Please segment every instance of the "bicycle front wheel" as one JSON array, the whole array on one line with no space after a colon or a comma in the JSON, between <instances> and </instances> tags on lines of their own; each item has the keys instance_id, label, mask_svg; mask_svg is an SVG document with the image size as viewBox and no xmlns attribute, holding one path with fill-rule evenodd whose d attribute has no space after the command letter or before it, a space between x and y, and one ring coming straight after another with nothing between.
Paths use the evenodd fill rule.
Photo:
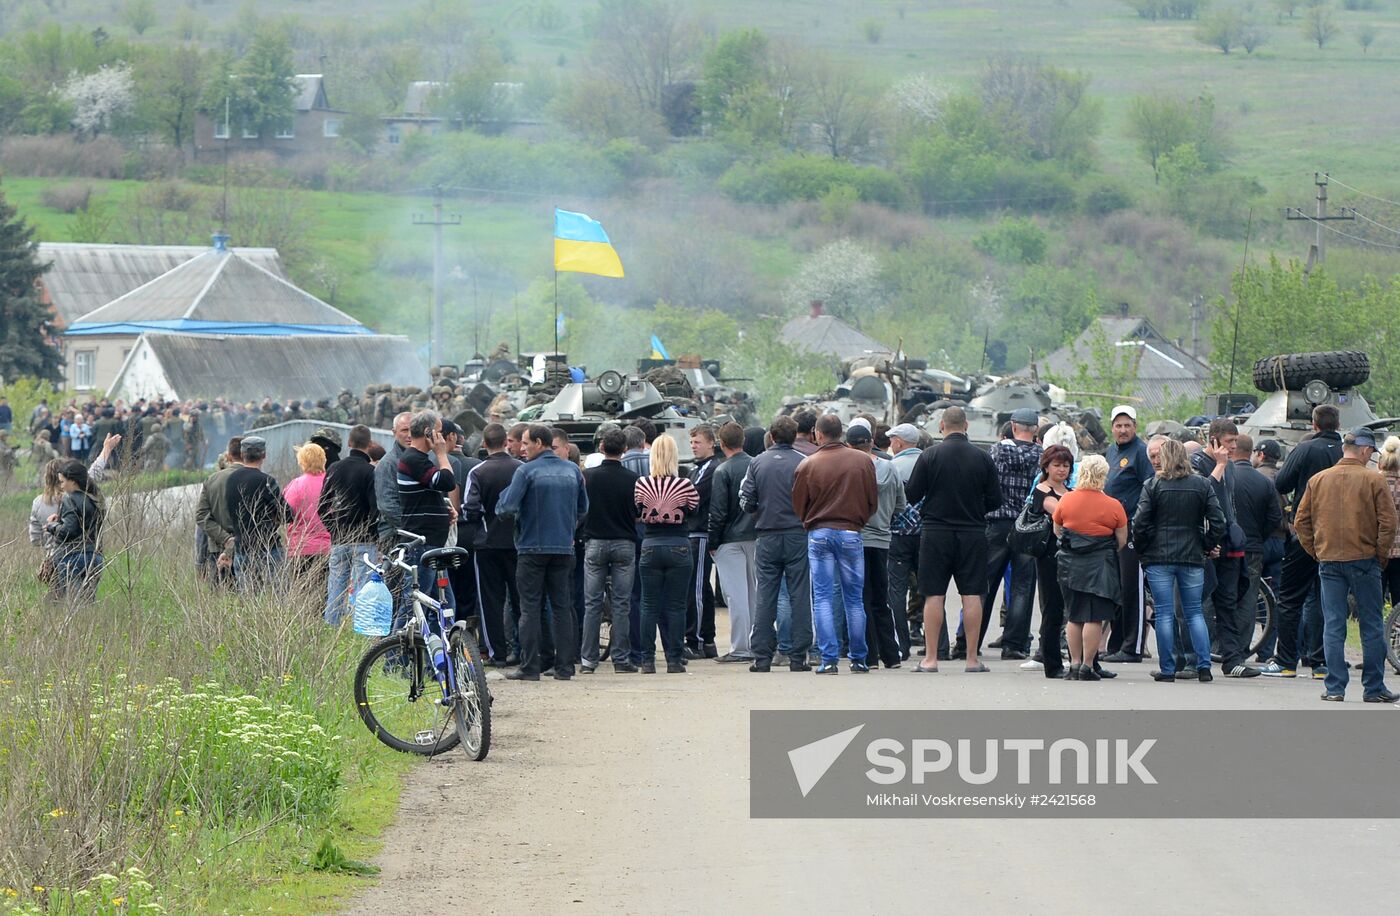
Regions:
<instances>
[{"instance_id":1,"label":"bicycle front wheel","mask_svg":"<svg viewBox=\"0 0 1400 916\"><path fill-rule=\"evenodd\" d=\"M360 661L354 679L354 695L360 717L375 737L389 747L402 752L430 756L452 749L460 740L449 705L445 705L424 640L419 634L396 633L373 644Z\"/></svg>"},{"instance_id":2,"label":"bicycle front wheel","mask_svg":"<svg viewBox=\"0 0 1400 916\"><path fill-rule=\"evenodd\" d=\"M1249 657L1256 655L1273 634L1276 626L1276 597L1268 582L1260 580L1256 603L1254 624L1249 651Z\"/></svg>"},{"instance_id":3,"label":"bicycle front wheel","mask_svg":"<svg viewBox=\"0 0 1400 916\"><path fill-rule=\"evenodd\" d=\"M463 750L475 761L483 761L489 752L491 733L490 710L490 695L486 680L484 666L471 634L458 630L452 634L450 644L456 680L453 711Z\"/></svg>"}]
</instances>

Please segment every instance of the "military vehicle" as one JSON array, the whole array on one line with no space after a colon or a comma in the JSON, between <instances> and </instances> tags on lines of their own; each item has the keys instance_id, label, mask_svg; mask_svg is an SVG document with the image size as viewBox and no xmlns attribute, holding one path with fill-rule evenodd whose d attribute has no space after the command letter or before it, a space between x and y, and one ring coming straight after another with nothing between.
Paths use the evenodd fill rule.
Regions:
<instances>
[{"instance_id":1,"label":"military vehicle","mask_svg":"<svg viewBox=\"0 0 1400 916\"><path fill-rule=\"evenodd\" d=\"M820 414L836 414L846 423L860 415L874 416L880 423L891 426L917 415L930 404L955 401L965 402L972 397L973 387L967 379L949 372L928 369L925 361L870 355L844 362L841 368L843 380L832 392L790 397L783 400L779 415L789 415L801 409L811 409Z\"/></svg>"},{"instance_id":2,"label":"military vehicle","mask_svg":"<svg viewBox=\"0 0 1400 916\"><path fill-rule=\"evenodd\" d=\"M612 421L624 425L633 420L645 418L651 421L661 433L671 436L677 443L680 461L685 462L694 459L689 442L689 431L704 422L721 422L728 417L709 418L683 413L648 380L640 375L626 376L609 369L591 380L566 384L548 404L528 406L519 416L520 421L541 423L563 429L584 455L593 452L596 432L602 423Z\"/></svg>"},{"instance_id":3,"label":"military vehicle","mask_svg":"<svg viewBox=\"0 0 1400 916\"><path fill-rule=\"evenodd\" d=\"M746 426L756 423L756 415L752 399L748 393L724 384L735 379L723 379L719 360L684 357L676 360L666 359L646 359L638 361L638 372L654 385L662 395L684 414L702 416L708 419L724 417Z\"/></svg>"},{"instance_id":4,"label":"military vehicle","mask_svg":"<svg viewBox=\"0 0 1400 916\"><path fill-rule=\"evenodd\" d=\"M1258 360L1253 367L1253 383L1266 396L1254 411L1233 416L1241 432L1250 435L1256 442L1274 438L1290 448L1311 434L1311 414L1316 405L1329 404L1336 406L1341 414L1340 425L1342 432L1362 425L1373 429L1392 428L1400 423L1400 418L1378 418L1366 400L1355 388L1370 378L1369 356L1363 351L1326 351L1272 356Z\"/></svg>"},{"instance_id":5,"label":"military vehicle","mask_svg":"<svg viewBox=\"0 0 1400 916\"><path fill-rule=\"evenodd\" d=\"M1011 376L1007 377L987 377L967 404L961 405L967 416L969 441L987 449L1002 438L1002 431L1015 409L1033 408L1043 420L1069 423L1076 431L1082 452L1102 452L1107 446L1107 436L1097 409L1081 407L1067 401L1068 393L1054 386L1032 379ZM905 419L924 428L935 441L940 441L939 424L943 411L954 403L944 400L927 405Z\"/></svg>"}]
</instances>

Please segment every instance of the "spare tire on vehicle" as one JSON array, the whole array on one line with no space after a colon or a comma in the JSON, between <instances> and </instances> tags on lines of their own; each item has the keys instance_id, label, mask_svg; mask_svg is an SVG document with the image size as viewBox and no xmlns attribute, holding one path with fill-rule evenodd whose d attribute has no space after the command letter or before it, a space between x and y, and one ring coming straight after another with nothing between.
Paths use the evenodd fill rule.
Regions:
<instances>
[{"instance_id":1,"label":"spare tire on vehicle","mask_svg":"<svg viewBox=\"0 0 1400 916\"><path fill-rule=\"evenodd\" d=\"M1271 356L1256 361L1253 368L1253 380L1256 388L1264 392L1302 389L1309 381L1320 380L1333 389L1349 388L1364 383L1369 377L1370 369L1368 355L1364 351L1344 350Z\"/></svg>"}]
</instances>

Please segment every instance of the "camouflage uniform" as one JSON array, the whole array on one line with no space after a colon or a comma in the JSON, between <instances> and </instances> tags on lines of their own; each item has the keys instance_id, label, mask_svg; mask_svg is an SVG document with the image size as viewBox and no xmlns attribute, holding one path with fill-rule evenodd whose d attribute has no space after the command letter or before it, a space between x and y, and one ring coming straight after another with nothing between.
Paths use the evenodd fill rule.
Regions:
<instances>
[{"instance_id":1,"label":"camouflage uniform","mask_svg":"<svg viewBox=\"0 0 1400 916\"><path fill-rule=\"evenodd\" d=\"M264 405L259 414L254 420L249 429L254 430L264 428L275 424L279 422L277 417L270 405Z\"/></svg>"},{"instance_id":2,"label":"camouflage uniform","mask_svg":"<svg viewBox=\"0 0 1400 916\"><path fill-rule=\"evenodd\" d=\"M146 470L157 471L162 470L170 447L169 440L164 436L162 424L156 423L146 437L138 454L138 466Z\"/></svg>"},{"instance_id":3,"label":"camouflage uniform","mask_svg":"<svg viewBox=\"0 0 1400 916\"><path fill-rule=\"evenodd\" d=\"M8 431L0 429L0 487L8 487L13 478L13 473L18 461L18 457L14 449L8 443Z\"/></svg>"}]
</instances>

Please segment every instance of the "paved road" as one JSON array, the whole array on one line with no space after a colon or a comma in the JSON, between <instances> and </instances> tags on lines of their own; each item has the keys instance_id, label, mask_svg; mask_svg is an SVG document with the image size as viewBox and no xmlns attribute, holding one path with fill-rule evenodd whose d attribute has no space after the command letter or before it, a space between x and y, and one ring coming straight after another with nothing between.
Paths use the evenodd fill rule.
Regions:
<instances>
[{"instance_id":1,"label":"paved road","mask_svg":"<svg viewBox=\"0 0 1400 916\"><path fill-rule=\"evenodd\" d=\"M1321 707L1318 682L1259 679L1157 685L1149 679L1150 664L1119 666L1120 678L1100 683L1062 682L993 658L991 674L963 675L957 662L935 678L912 676L906 669L832 678L780 671L758 676L736 666L692 661L688 675L615 675L607 665L596 675L533 684L493 681L495 738L489 760L476 765L455 752L415 770L381 858L382 880L351 906L357 914L451 911L502 913L657 913L837 912L1116 913L1253 912L1390 906L1399 826L1395 821L1059 820L776 821L748 818L748 710L765 708L938 709L1313 709ZM1337 714L1375 715L1388 728L1400 727L1395 708L1362 705L1356 693Z\"/></svg>"}]
</instances>

